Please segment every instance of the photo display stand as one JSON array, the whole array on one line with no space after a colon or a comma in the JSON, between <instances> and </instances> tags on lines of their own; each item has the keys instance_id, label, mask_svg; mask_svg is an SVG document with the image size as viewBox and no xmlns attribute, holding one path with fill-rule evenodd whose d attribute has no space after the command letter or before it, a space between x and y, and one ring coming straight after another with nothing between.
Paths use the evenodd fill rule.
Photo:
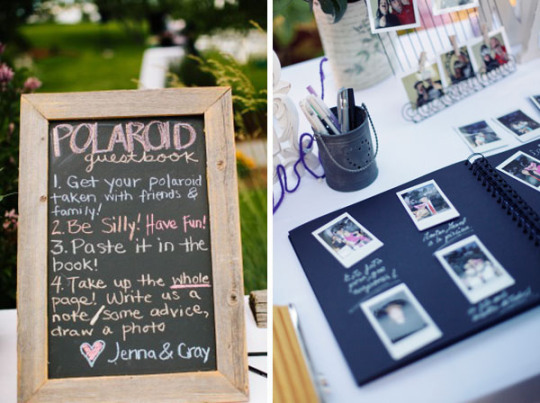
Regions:
<instances>
[{"instance_id":1,"label":"photo display stand","mask_svg":"<svg viewBox=\"0 0 540 403\"><path fill-rule=\"evenodd\" d=\"M510 74L516 71L517 68L515 58L511 57L509 62L488 73L479 73L476 76L445 88L445 94L441 97L426 104L418 108L414 107L413 103L409 102L404 105L402 111L403 116L406 120L418 123L428 118L450 106L501 80Z\"/></svg>"},{"instance_id":2,"label":"photo display stand","mask_svg":"<svg viewBox=\"0 0 540 403\"><path fill-rule=\"evenodd\" d=\"M457 55L458 49L470 51L472 43L479 46L480 42L487 42L491 36L500 35L504 40L507 49L509 46L502 22L501 14L496 2L487 0L479 1L477 7L462 9L437 15L433 13L434 0L417 0L419 27L395 32L385 32L379 33L380 41L394 74L400 77L416 71L420 76L422 68L419 64L423 53L426 55L428 63L437 65L442 77L445 67L441 55L448 54L454 50ZM515 71L517 67L515 59L511 55L506 63L486 72L475 63L474 68L474 76L455 82L447 77L443 77L444 95L420 106L413 102L407 102L402 109L402 115L406 120L418 123L471 95L499 81ZM384 35L389 36L386 41ZM451 38L455 38L454 45Z\"/></svg>"}]
</instances>

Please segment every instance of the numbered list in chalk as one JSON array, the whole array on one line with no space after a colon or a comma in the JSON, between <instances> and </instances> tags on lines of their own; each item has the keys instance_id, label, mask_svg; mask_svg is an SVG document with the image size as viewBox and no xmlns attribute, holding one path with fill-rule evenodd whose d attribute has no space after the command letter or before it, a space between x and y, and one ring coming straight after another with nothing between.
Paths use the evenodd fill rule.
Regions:
<instances>
[{"instance_id":1,"label":"numbered list in chalk","mask_svg":"<svg viewBox=\"0 0 540 403\"><path fill-rule=\"evenodd\" d=\"M51 123L49 138L48 239L48 322L49 378L87 376L126 375L216 370L216 350L210 233L206 170L206 152L202 116L177 119L151 118L61 122Z\"/></svg>"}]
</instances>

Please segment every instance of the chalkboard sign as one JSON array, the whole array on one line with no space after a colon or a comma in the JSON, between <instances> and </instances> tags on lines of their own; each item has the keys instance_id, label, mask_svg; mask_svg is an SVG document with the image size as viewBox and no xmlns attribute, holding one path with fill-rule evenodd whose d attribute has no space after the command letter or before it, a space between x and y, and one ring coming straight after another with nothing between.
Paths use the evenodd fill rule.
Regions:
<instances>
[{"instance_id":1,"label":"chalkboard sign","mask_svg":"<svg viewBox=\"0 0 540 403\"><path fill-rule=\"evenodd\" d=\"M117 401L134 399L204 401L223 400L238 401L247 400L247 384L236 176L230 90L223 87L179 90L125 91L67 94L35 94L22 97L19 266L19 400L57 401L64 397L81 396L81 400Z\"/></svg>"}]
</instances>

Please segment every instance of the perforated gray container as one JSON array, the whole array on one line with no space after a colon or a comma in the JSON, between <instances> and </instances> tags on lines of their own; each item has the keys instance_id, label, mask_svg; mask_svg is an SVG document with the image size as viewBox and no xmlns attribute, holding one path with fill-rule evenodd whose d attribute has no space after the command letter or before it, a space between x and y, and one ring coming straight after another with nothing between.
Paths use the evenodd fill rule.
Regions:
<instances>
[{"instance_id":1,"label":"perforated gray container","mask_svg":"<svg viewBox=\"0 0 540 403\"><path fill-rule=\"evenodd\" d=\"M375 160L378 150L378 139L366 106L363 104L355 109L355 122L360 122L352 131L337 135L331 135L315 133L319 150L320 159L325 172L327 184L334 190L345 192L359 190L366 187L376 179L378 172ZM375 148L373 144L370 129L370 124L373 129L373 133L375 141ZM332 108L332 112L336 115L336 108Z\"/></svg>"}]
</instances>

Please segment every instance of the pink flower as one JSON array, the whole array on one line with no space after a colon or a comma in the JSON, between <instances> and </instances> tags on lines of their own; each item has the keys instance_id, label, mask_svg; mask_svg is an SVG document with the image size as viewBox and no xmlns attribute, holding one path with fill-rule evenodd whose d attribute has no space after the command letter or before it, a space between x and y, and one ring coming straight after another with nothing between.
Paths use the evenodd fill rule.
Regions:
<instances>
[{"instance_id":1,"label":"pink flower","mask_svg":"<svg viewBox=\"0 0 540 403\"><path fill-rule=\"evenodd\" d=\"M7 83L11 81L14 75L14 73L12 69L4 63L0 65L0 83Z\"/></svg>"},{"instance_id":2,"label":"pink flower","mask_svg":"<svg viewBox=\"0 0 540 403\"><path fill-rule=\"evenodd\" d=\"M16 219L18 218L18 214L16 213L15 209L11 209L13 210L7 211L5 213L5 217L8 218L12 218Z\"/></svg>"},{"instance_id":3,"label":"pink flower","mask_svg":"<svg viewBox=\"0 0 540 403\"><path fill-rule=\"evenodd\" d=\"M17 229L18 225L18 215L15 210L16 209L12 209L10 212L6 211L4 217L4 222L2 223L2 227L7 231L9 232L14 231Z\"/></svg>"},{"instance_id":4,"label":"pink flower","mask_svg":"<svg viewBox=\"0 0 540 403\"><path fill-rule=\"evenodd\" d=\"M28 78L27 78L24 84L23 89L24 92L32 92L41 87L42 83L41 82L38 78L34 77L30 77Z\"/></svg>"}]
</instances>

